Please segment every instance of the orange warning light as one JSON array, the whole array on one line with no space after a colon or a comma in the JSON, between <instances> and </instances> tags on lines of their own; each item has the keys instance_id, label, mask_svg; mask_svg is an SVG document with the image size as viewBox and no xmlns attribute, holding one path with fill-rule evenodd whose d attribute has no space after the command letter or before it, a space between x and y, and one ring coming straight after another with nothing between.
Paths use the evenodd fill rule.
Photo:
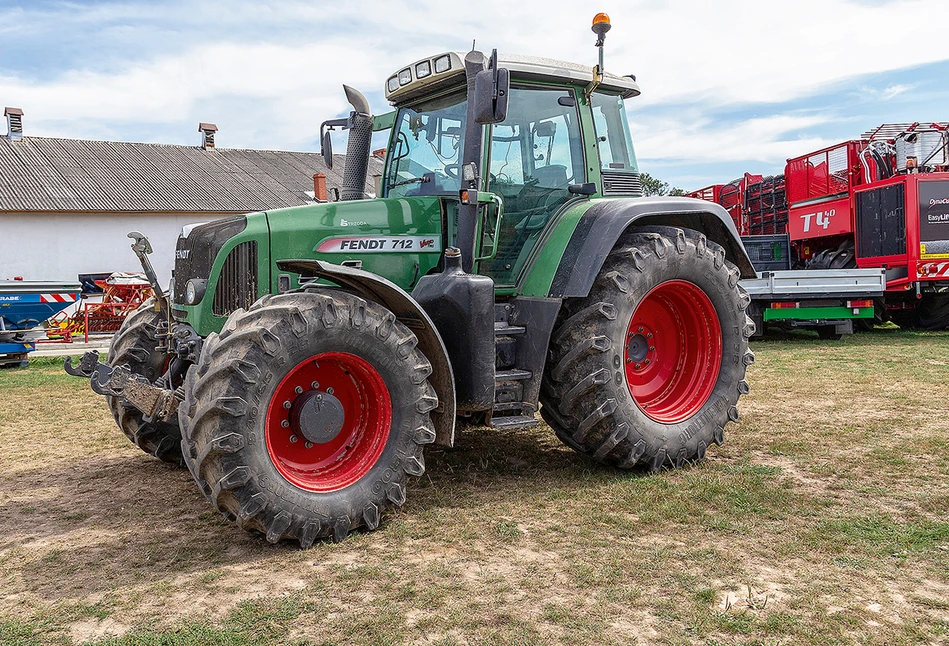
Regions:
<instances>
[{"instance_id":1,"label":"orange warning light","mask_svg":"<svg viewBox=\"0 0 949 646\"><path fill-rule=\"evenodd\" d=\"M610 20L608 14L602 12L595 15L593 19L593 25L597 25L603 23L610 26Z\"/></svg>"}]
</instances>

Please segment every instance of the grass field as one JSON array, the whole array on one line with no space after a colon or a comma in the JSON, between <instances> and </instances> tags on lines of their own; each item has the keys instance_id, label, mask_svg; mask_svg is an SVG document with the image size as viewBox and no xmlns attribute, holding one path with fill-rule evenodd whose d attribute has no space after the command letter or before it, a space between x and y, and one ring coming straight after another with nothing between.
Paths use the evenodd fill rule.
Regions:
<instances>
[{"instance_id":1,"label":"grass field","mask_svg":"<svg viewBox=\"0 0 949 646\"><path fill-rule=\"evenodd\" d=\"M892 330L857 335L829 344L804 335L754 343L758 361L748 373L753 392L740 402L741 422L727 427L726 444L697 467L651 475L601 468L561 446L548 428L506 432L466 428L455 449L427 451L427 473L413 485L405 508L387 516L380 530L303 551L288 545L272 546L226 522L212 511L186 472L164 465L129 444L85 381L66 376L54 360L38 360L28 369L0 371L0 645L39 644L531 644L947 644L949 636L949 334L910 334Z\"/></svg>"}]
</instances>

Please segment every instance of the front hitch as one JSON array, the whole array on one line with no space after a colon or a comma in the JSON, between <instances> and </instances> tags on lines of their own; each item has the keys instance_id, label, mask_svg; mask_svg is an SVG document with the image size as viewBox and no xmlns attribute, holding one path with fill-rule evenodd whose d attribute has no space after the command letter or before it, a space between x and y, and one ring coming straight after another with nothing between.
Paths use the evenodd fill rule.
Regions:
<instances>
[{"instance_id":1,"label":"front hitch","mask_svg":"<svg viewBox=\"0 0 949 646\"><path fill-rule=\"evenodd\" d=\"M92 350L84 354L77 366L73 366L71 357L67 357L64 363L64 370L70 375L88 377L93 391L101 395L122 398L124 403L141 411L145 422L167 421L175 414L182 398L178 392L153 385L144 377L133 373L125 366L110 366L99 361L98 351Z\"/></svg>"}]
</instances>

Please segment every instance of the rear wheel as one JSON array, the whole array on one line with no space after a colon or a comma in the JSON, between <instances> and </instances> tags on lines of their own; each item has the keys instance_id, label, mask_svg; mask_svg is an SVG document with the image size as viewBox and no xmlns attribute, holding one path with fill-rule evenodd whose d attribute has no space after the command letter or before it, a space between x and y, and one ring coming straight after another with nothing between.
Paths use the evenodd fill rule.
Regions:
<instances>
[{"instance_id":1,"label":"rear wheel","mask_svg":"<svg viewBox=\"0 0 949 646\"><path fill-rule=\"evenodd\" d=\"M942 330L949 329L949 294L925 294L916 309L916 324L920 329L927 330Z\"/></svg>"},{"instance_id":2,"label":"rear wheel","mask_svg":"<svg viewBox=\"0 0 949 646\"><path fill-rule=\"evenodd\" d=\"M925 294L917 303L915 309L890 310L889 318L901 328L908 330L928 330L935 331L949 329L949 294Z\"/></svg>"},{"instance_id":3,"label":"rear wheel","mask_svg":"<svg viewBox=\"0 0 949 646\"><path fill-rule=\"evenodd\" d=\"M291 538L307 548L319 537L345 538L350 530L361 527L375 530L386 507L404 504L406 478L424 473L423 445L436 439L429 413L438 401L428 381L432 366L416 347L417 338L384 307L340 291L266 296L246 311L232 313L220 335L209 335L197 366L190 370L185 382L185 400L180 410L185 460L199 486L215 507L244 528L264 533L270 542Z\"/></svg>"},{"instance_id":4,"label":"rear wheel","mask_svg":"<svg viewBox=\"0 0 949 646\"><path fill-rule=\"evenodd\" d=\"M125 365L135 374L141 375L153 382L163 375L168 365L168 356L158 351L158 332L163 321L162 313L154 311L155 298L150 298L126 318L113 340L108 353L107 363L111 366ZM131 442L146 452L166 462L178 465L182 465L181 438L177 416L165 422L146 422L138 409L123 404L120 397L106 396L107 402L119 427Z\"/></svg>"},{"instance_id":5,"label":"rear wheel","mask_svg":"<svg viewBox=\"0 0 949 646\"><path fill-rule=\"evenodd\" d=\"M542 390L542 414L563 442L596 461L628 468L643 464L654 470L702 459L710 443L722 444L725 424L738 419L736 404L740 395L748 392L744 371L755 359L747 344L755 326L745 313L751 300L738 285L739 270L725 260L724 249L695 232L666 226L628 232L611 252L587 298L565 302L552 339Z\"/></svg>"}]
</instances>

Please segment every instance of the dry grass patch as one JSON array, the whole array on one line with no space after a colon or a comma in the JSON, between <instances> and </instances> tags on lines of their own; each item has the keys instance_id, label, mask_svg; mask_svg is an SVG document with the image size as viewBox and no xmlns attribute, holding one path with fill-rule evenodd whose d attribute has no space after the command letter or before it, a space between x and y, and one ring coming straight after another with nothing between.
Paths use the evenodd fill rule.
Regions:
<instances>
[{"instance_id":1,"label":"dry grass patch","mask_svg":"<svg viewBox=\"0 0 949 646\"><path fill-rule=\"evenodd\" d=\"M801 336L755 343L758 360L749 376L753 393L741 401L742 422L729 428L727 444L695 468L649 475L600 468L560 445L546 426L526 432L463 429L456 449L427 452L428 473L412 487L405 509L389 515L380 531L352 536L341 544L321 543L306 551L270 544L227 523L211 510L187 474L142 454L122 437L100 399L50 361L0 374L0 644L536 644L540 643L613 644L909 644L949 642L949 427L949 335L876 332L826 344Z\"/></svg>"}]
</instances>

